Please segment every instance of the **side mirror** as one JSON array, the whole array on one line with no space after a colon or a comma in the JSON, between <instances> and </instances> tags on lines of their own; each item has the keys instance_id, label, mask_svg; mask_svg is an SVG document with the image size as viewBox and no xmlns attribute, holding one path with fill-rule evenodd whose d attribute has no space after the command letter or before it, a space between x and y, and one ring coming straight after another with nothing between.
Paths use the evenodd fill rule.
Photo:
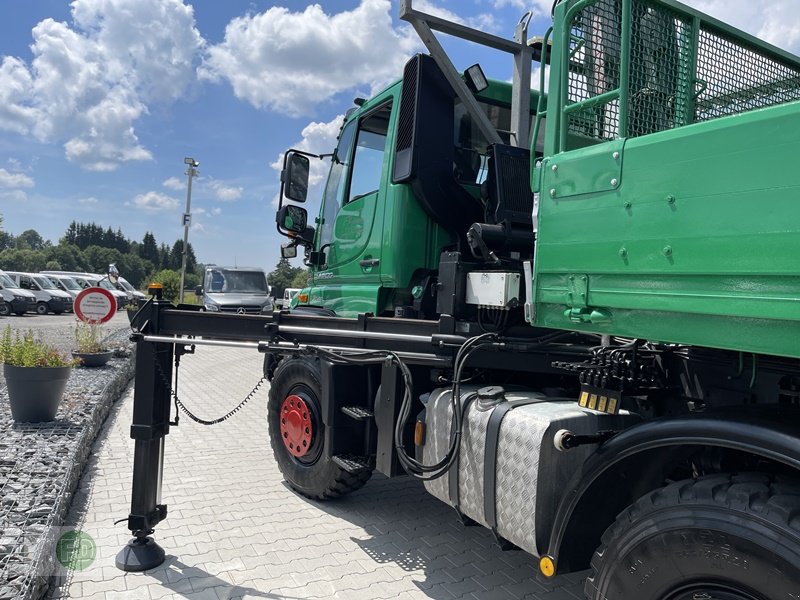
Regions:
<instances>
[{"instance_id":1,"label":"side mirror","mask_svg":"<svg viewBox=\"0 0 800 600\"><path fill-rule=\"evenodd\" d=\"M307 212L304 208L292 205L284 205L278 211L276 217L279 228L295 234L300 234L306 231L307 223Z\"/></svg>"},{"instance_id":2,"label":"side mirror","mask_svg":"<svg viewBox=\"0 0 800 600\"><path fill-rule=\"evenodd\" d=\"M297 254L297 246L291 242L281 244L281 257L284 259L289 259L296 258Z\"/></svg>"},{"instance_id":3,"label":"side mirror","mask_svg":"<svg viewBox=\"0 0 800 600\"><path fill-rule=\"evenodd\" d=\"M115 264L111 263L108 267L108 280L114 285L116 285L119 279L119 271Z\"/></svg>"},{"instance_id":4,"label":"side mirror","mask_svg":"<svg viewBox=\"0 0 800 600\"><path fill-rule=\"evenodd\" d=\"M194 291L195 295L199 297L203 295L203 290L202 286L198 286L200 285L196 286Z\"/></svg>"},{"instance_id":5,"label":"side mirror","mask_svg":"<svg viewBox=\"0 0 800 600\"><path fill-rule=\"evenodd\" d=\"M291 151L287 153L285 168L281 174L281 180L284 184L284 194L288 199L302 203L306 201L308 189L310 162L307 156Z\"/></svg>"}]
</instances>

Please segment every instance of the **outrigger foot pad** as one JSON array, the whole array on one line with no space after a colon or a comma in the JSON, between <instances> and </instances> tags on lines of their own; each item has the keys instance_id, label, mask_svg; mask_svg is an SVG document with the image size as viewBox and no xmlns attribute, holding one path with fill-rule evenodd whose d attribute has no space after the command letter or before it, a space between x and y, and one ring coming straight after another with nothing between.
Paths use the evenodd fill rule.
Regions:
<instances>
[{"instance_id":1,"label":"outrigger foot pad","mask_svg":"<svg viewBox=\"0 0 800 600\"><path fill-rule=\"evenodd\" d=\"M165 551L156 543L152 537L136 537L131 539L123 549L119 551L116 557L116 567L126 572L139 572L154 568L163 563L165 559Z\"/></svg>"}]
</instances>

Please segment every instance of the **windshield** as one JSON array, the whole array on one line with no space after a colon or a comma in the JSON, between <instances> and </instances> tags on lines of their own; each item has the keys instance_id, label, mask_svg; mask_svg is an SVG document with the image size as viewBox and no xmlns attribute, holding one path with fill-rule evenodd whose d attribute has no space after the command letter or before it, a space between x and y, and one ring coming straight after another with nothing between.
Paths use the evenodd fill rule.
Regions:
<instances>
[{"instance_id":1,"label":"windshield","mask_svg":"<svg viewBox=\"0 0 800 600\"><path fill-rule=\"evenodd\" d=\"M64 277L62 278L58 278L58 280L66 289L71 290L82 290L81 286L74 280L72 278Z\"/></svg>"},{"instance_id":2,"label":"windshield","mask_svg":"<svg viewBox=\"0 0 800 600\"><path fill-rule=\"evenodd\" d=\"M35 276L31 278L43 289L47 289L50 290L57 289L55 285L47 278L42 276Z\"/></svg>"},{"instance_id":3,"label":"windshield","mask_svg":"<svg viewBox=\"0 0 800 600\"><path fill-rule=\"evenodd\" d=\"M17 287L15 283L11 279L11 278L4 274L0 274L0 285L4 288L11 288L13 289Z\"/></svg>"},{"instance_id":4,"label":"windshield","mask_svg":"<svg viewBox=\"0 0 800 600\"><path fill-rule=\"evenodd\" d=\"M120 278L118 281L119 285L125 290L130 291L135 291L135 288L126 280L124 280Z\"/></svg>"},{"instance_id":5,"label":"windshield","mask_svg":"<svg viewBox=\"0 0 800 600\"><path fill-rule=\"evenodd\" d=\"M103 280L98 281L95 285L111 291L118 291L107 279L103 279Z\"/></svg>"},{"instance_id":6,"label":"windshield","mask_svg":"<svg viewBox=\"0 0 800 600\"><path fill-rule=\"evenodd\" d=\"M213 269L207 275L207 291L211 293L244 293L267 294L267 289L266 278L263 272L259 271L235 271L223 269Z\"/></svg>"}]
</instances>

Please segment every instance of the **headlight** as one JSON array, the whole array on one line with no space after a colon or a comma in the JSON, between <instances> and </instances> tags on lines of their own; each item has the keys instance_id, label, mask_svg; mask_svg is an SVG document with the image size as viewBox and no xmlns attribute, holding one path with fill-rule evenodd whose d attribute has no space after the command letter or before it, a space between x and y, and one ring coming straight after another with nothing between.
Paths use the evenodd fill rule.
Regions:
<instances>
[{"instance_id":1,"label":"headlight","mask_svg":"<svg viewBox=\"0 0 800 600\"><path fill-rule=\"evenodd\" d=\"M18 301L24 301L28 299L25 296L15 295L14 294L14 299Z\"/></svg>"},{"instance_id":2,"label":"headlight","mask_svg":"<svg viewBox=\"0 0 800 600\"><path fill-rule=\"evenodd\" d=\"M215 304L208 303L204 303L204 306L205 310L210 311L219 311L219 306Z\"/></svg>"}]
</instances>

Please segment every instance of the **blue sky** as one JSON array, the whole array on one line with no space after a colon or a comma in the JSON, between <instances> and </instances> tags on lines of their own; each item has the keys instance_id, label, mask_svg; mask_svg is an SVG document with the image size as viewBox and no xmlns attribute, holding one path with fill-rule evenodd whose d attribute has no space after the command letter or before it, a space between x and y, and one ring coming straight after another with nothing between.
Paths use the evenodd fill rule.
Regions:
<instances>
[{"instance_id":1,"label":"blue sky","mask_svg":"<svg viewBox=\"0 0 800 600\"><path fill-rule=\"evenodd\" d=\"M356 96L367 96L399 76L407 58L423 48L410 27L398 20L399 0L337 0L311 5L307 2L137 0L5 1L0 4L0 205L5 230L18 234L31 227L55 243L73 219L117 228L136 241L151 230L159 241L171 244L182 236L181 216L186 198L185 156L192 156L201 163L193 188L190 239L200 262L274 267L281 238L275 233L273 204L278 188L277 162L283 150L295 146L317 152L331 151L342 115ZM693 0L688 3L794 52L800 51L800 4L793 0ZM550 0L414 0L417 9L441 14L509 38L525 9L534 11L529 35L542 34L549 23ZM510 79L510 59L446 39L445 44L459 69L479 61L490 77ZM309 201L308 212L315 213L318 202Z\"/></svg>"}]
</instances>

